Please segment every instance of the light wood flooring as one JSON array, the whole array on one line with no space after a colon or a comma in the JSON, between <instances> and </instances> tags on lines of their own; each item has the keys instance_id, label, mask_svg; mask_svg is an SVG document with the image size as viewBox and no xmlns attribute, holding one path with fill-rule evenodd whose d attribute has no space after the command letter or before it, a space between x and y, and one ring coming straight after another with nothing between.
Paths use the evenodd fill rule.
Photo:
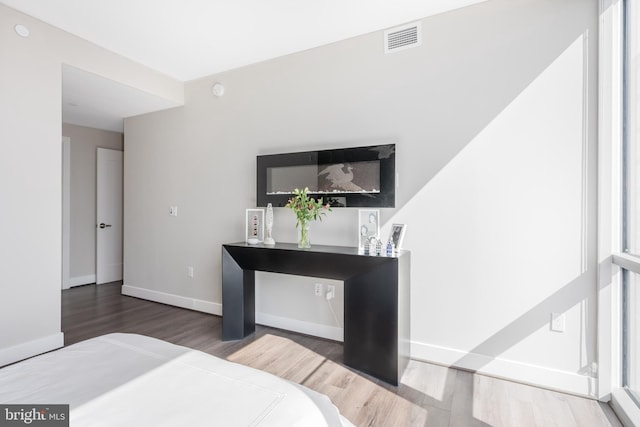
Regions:
<instances>
[{"instance_id":1,"label":"light wood flooring","mask_svg":"<svg viewBox=\"0 0 640 427\"><path fill-rule=\"evenodd\" d=\"M453 427L497 426L560 426L564 427L621 426L609 406L595 401L450 368L411 360L400 386L394 387L342 365L342 344L331 341L257 325L256 334L241 341L225 342L221 341L221 317L215 316L120 295L121 282L101 286L89 285L62 291L62 325L66 345L110 332L123 332L143 334L199 350L232 361L261 369L328 395L344 416L357 426L422 426Z\"/></svg>"}]
</instances>

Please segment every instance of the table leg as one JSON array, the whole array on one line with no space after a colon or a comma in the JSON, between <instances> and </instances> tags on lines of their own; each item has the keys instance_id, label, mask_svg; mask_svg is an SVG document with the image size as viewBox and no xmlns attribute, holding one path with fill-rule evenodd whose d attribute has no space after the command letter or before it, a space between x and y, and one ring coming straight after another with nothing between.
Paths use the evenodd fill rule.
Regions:
<instances>
[{"instance_id":1,"label":"table leg","mask_svg":"<svg viewBox=\"0 0 640 427\"><path fill-rule=\"evenodd\" d=\"M243 270L223 246L222 251L222 294L223 304L222 337L223 341L241 339L255 332L255 270Z\"/></svg>"}]
</instances>

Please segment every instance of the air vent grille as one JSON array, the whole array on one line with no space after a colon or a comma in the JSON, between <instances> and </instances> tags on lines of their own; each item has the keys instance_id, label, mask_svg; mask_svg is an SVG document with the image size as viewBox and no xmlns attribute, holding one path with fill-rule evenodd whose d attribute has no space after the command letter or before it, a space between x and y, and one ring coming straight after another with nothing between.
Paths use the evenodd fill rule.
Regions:
<instances>
[{"instance_id":1,"label":"air vent grille","mask_svg":"<svg viewBox=\"0 0 640 427\"><path fill-rule=\"evenodd\" d=\"M414 47L421 46L421 22L417 22L386 30L384 34L385 53L390 53Z\"/></svg>"}]
</instances>

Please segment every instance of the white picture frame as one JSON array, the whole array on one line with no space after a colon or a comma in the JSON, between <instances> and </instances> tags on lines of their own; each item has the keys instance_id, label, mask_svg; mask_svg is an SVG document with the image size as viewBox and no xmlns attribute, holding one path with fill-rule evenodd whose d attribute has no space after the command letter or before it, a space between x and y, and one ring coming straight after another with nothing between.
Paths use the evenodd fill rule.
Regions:
<instances>
[{"instance_id":1,"label":"white picture frame","mask_svg":"<svg viewBox=\"0 0 640 427\"><path fill-rule=\"evenodd\" d=\"M402 249L403 242L406 230L406 224L392 224L392 226L389 238L394 244L396 250Z\"/></svg>"},{"instance_id":2,"label":"white picture frame","mask_svg":"<svg viewBox=\"0 0 640 427\"><path fill-rule=\"evenodd\" d=\"M246 243L251 244L256 244L260 243L264 241L264 209L246 209L245 228L245 239Z\"/></svg>"},{"instance_id":3,"label":"white picture frame","mask_svg":"<svg viewBox=\"0 0 640 427\"><path fill-rule=\"evenodd\" d=\"M365 242L373 237L374 238L379 239L380 233L380 210L376 209L358 209L358 247L360 250L364 250Z\"/></svg>"}]
</instances>

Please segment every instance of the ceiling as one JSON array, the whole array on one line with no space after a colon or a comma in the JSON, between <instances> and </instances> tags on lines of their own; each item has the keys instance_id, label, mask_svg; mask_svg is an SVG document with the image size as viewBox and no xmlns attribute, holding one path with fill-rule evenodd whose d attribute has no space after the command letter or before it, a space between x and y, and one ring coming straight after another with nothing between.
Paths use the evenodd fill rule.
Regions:
<instances>
[{"instance_id":1,"label":"ceiling","mask_svg":"<svg viewBox=\"0 0 640 427\"><path fill-rule=\"evenodd\" d=\"M175 102L154 95L83 70L67 65L62 66L62 122L77 125L123 133L123 119L129 117L178 106Z\"/></svg>"},{"instance_id":2,"label":"ceiling","mask_svg":"<svg viewBox=\"0 0 640 427\"><path fill-rule=\"evenodd\" d=\"M0 0L4 4L181 81L190 80L387 28L450 10L481 2L486 0L233 0ZM65 72L64 87L66 93L80 93L75 84L87 84L91 76ZM62 104L75 103L78 109L89 105L66 98ZM98 115L98 105L93 105L94 115ZM141 104L149 103L149 99L143 100ZM155 109L168 108L160 105ZM131 114L126 111L116 114Z\"/></svg>"}]
</instances>

